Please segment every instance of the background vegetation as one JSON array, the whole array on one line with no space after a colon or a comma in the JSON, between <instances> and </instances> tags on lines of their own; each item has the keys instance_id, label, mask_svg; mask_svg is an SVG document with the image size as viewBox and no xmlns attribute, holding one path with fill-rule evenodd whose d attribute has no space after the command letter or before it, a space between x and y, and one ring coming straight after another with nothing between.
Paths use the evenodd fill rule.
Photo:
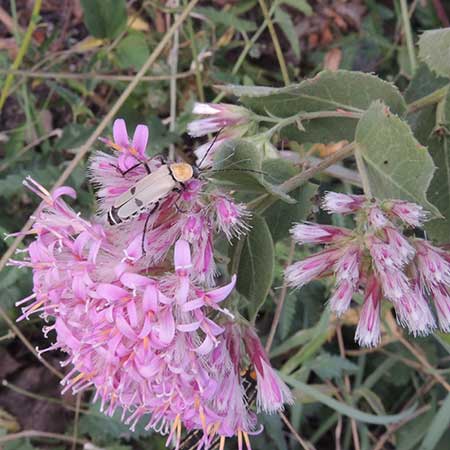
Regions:
<instances>
[{"instance_id":1,"label":"background vegetation","mask_svg":"<svg viewBox=\"0 0 450 450\"><path fill-rule=\"evenodd\" d=\"M185 134L194 101L217 101L225 96L213 87L222 84L281 86L313 76L323 69L343 69L372 72L397 85L410 105L408 120L423 144L435 122L435 109L426 108L415 114L415 101L449 84L419 64L413 44L422 31L449 26L450 6L440 0L396 1L322 0L234 1L216 0L212 2L96 0L0 0L0 232L11 233L26 227L39 199L23 189L22 181L28 174L48 188L65 183L75 187L79 195L75 207L88 216L95 211L94 192L86 180L86 156L100 146L98 135L110 135L113 117L125 117L130 129L139 122L150 126L150 150L154 153L165 151L192 159L192 149L199 144ZM392 320L385 320L381 347L361 350L352 340L358 313L353 309L341 320L331 317L324 306L332 285L315 282L298 292L272 289L257 318L259 335L269 336L274 312L283 295L284 306L270 353L275 365L298 379L297 403L281 416L263 416L264 432L251 440L255 449L295 450L301 448L334 449L448 449L450 412L450 337L444 334L413 340ZM164 439L141 429L132 434L118 419L106 419L89 400L89 395L60 397L58 373L61 354L45 354L45 361L36 358L35 346L47 347L38 318L15 325L17 313L13 303L31 292L31 273L3 266L15 248L13 239L0 243L3 256L0 277L0 380L0 445L4 450L59 449L79 448L117 450L164 448ZM276 258L274 287L282 286L282 269L295 254L286 229L276 225L281 217L268 215L274 234ZM325 146L320 137L305 144L285 141L286 146L300 153L326 157L346 145L341 141ZM327 175L320 175L321 186L344 191L349 187ZM355 177L354 167L346 167L345 177ZM449 167L448 160L437 162L439 168ZM377 424L367 417L368 413L379 416ZM449 240L446 228L439 240ZM295 214L306 215L309 205ZM426 41L420 52L429 54ZM448 196L442 207L449 208Z\"/></svg>"}]
</instances>

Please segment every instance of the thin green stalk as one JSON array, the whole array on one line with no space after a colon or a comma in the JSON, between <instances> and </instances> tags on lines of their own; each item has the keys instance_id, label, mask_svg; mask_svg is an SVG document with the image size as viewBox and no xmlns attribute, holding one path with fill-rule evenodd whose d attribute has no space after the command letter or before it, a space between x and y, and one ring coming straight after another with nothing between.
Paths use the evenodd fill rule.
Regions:
<instances>
[{"instance_id":1,"label":"thin green stalk","mask_svg":"<svg viewBox=\"0 0 450 450\"><path fill-rule=\"evenodd\" d=\"M245 60L248 53L259 38L266 28L268 24L267 18L265 19L256 32L252 36L250 40L246 43L241 53L235 63L231 71L231 75L236 75ZM277 2L274 2L270 8L268 18L271 18L275 11L277 6ZM225 96L225 92L221 92L214 98L213 102L216 103L220 101Z\"/></svg>"},{"instance_id":2,"label":"thin green stalk","mask_svg":"<svg viewBox=\"0 0 450 450\"><path fill-rule=\"evenodd\" d=\"M449 85L448 85L436 90L431 93L412 102L408 104L407 111L409 113L413 113L419 110L428 106L433 105L440 102L446 95L448 91Z\"/></svg>"},{"instance_id":3,"label":"thin green stalk","mask_svg":"<svg viewBox=\"0 0 450 450\"><path fill-rule=\"evenodd\" d=\"M187 29L189 37L191 44L192 57L195 65L194 69L195 73L197 89L200 101L205 103L205 97L202 78L199 65L198 56L198 51L196 43L194 30L193 28L192 21L189 17L187 20Z\"/></svg>"},{"instance_id":4,"label":"thin green stalk","mask_svg":"<svg viewBox=\"0 0 450 450\"><path fill-rule=\"evenodd\" d=\"M34 4L29 24L27 29L23 40L18 53L11 67L12 71L18 69L28 49L31 39L33 33L35 29L38 22L40 9L42 4L42 0L36 0ZM15 75L9 74L6 79L0 96L0 111L2 110L5 102L8 96L9 90L13 82L14 76Z\"/></svg>"},{"instance_id":5,"label":"thin green stalk","mask_svg":"<svg viewBox=\"0 0 450 450\"><path fill-rule=\"evenodd\" d=\"M258 0L265 19L267 22L268 27L279 64L283 79L284 83L286 86L290 84L289 76L286 64L280 44L278 38L276 31L270 16L270 13L264 0Z\"/></svg>"},{"instance_id":6,"label":"thin green stalk","mask_svg":"<svg viewBox=\"0 0 450 450\"><path fill-rule=\"evenodd\" d=\"M1 69L0 67L0 74L14 75L26 78L36 78L62 80L86 80L109 81L132 81L135 77L135 75L123 75L105 74L97 72L74 73L68 72L52 72L28 70L23 70ZM174 75L167 75L143 76L140 80L140 82L151 81L169 81L173 79L180 79L192 76L195 72L188 70L190 71L181 72Z\"/></svg>"},{"instance_id":7,"label":"thin green stalk","mask_svg":"<svg viewBox=\"0 0 450 450\"><path fill-rule=\"evenodd\" d=\"M355 143L351 143L349 144L314 166L296 175L279 185L279 189L284 193L288 193L306 183L310 179L327 168L339 161L351 155L355 149ZM263 194L247 204L247 208L254 210L259 213L263 212L279 199L268 194Z\"/></svg>"},{"instance_id":8,"label":"thin green stalk","mask_svg":"<svg viewBox=\"0 0 450 450\"><path fill-rule=\"evenodd\" d=\"M412 31L409 14L408 12L408 8L406 0L400 0L401 13L403 25L406 41L409 58L412 71L414 73L417 67L417 61L415 51Z\"/></svg>"}]
</instances>

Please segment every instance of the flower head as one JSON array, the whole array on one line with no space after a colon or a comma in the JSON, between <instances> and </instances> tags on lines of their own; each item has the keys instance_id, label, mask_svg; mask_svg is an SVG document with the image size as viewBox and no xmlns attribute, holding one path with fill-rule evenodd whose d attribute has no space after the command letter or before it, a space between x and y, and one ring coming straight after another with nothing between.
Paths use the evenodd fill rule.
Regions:
<instances>
[{"instance_id":1,"label":"flower head","mask_svg":"<svg viewBox=\"0 0 450 450\"><path fill-rule=\"evenodd\" d=\"M420 226L427 215L419 205L399 200L380 201L375 199L369 200L364 196L328 192L323 201L323 208L332 213L355 214L357 227L353 230L317 224L298 224L290 230L294 239L301 244L322 244L326 247L317 254L292 264L285 271L286 280L290 286L300 287L316 278L332 275L336 277L336 286L329 302L331 310L341 316L348 308L354 295L363 287L365 298L355 338L362 345L376 345L380 339L380 304L383 297L391 301L395 309L398 322L416 336L427 334L435 328L435 321L428 305L428 298L434 302L439 323L442 330L450 329L450 255L424 240L405 236L403 227Z\"/></svg>"}]
</instances>

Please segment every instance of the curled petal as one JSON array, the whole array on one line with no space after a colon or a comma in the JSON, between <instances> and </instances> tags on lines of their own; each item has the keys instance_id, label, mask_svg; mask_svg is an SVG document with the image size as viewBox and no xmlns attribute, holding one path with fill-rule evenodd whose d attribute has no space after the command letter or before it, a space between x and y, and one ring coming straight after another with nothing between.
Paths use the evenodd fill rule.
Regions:
<instances>
[{"instance_id":1,"label":"curled petal","mask_svg":"<svg viewBox=\"0 0 450 450\"><path fill-rule=\"evenodd\" d=\"M144 155L146 148L148 140L149 131L147 126L145 125L139 124L136 128L134 134L132 143L132 147L136 150L137 150L140 155Z\"/></svg>"},{"instance_id":2,"label":"curled petal","mask_svg":"<svg viewBox=\"0 0 450 450\"><path fill-rule=\"evenodd\" d=\"M67 186L63 186L58 188L53 192L52 197L55 201L58 197L65 195L66 195L74 199L76 199L77 195L75 190L72 188Z\"/></svg>"},{"instance_id":3,"label":"curled petal","mask_svg":"<svg viewBox=\"0 0 450 450\"><path fill-rule=\"evenodd\" d=\"M121 146L122 147L127 147L129 144L129 140L125 122L124 119L117 119L114 121L113 128L113 135L115 143Z\"/></svg>"},{"instance_id":4,"label":"curled petal","mask_svg":"<svg viewBox=\"0 0 450 450\"><path fill-rule=\"evenodd\" d=\"M222 301L229 296L229 295L234 288L236 283L236 275L233 275L230 283L226 285L216 289L210 291L206 293L206 297L210 300L215 303L218 303Z\"/></svg>"},{"instance_id":5,"label":"curled petal","mask_svg":"<svg viewBox=\"0 0 450 450\"><path fill-rule=\"evenodd\" d=\"M206 336L203 342L200 346L195 349L195 352L200 355L205 355L211 352L211 351L214 347L214 343L212 339L208 336Z\"/></svg>"}]
</instances>

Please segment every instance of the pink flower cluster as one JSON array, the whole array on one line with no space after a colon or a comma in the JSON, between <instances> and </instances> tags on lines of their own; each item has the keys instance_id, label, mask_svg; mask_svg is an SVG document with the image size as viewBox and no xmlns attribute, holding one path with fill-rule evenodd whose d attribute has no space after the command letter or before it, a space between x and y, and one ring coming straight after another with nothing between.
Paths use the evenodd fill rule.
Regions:
<instances>
[{"instance_id":1,"label":"pink flower cluster","mask_svg":"<svg viewBox=\"0 0 450 450\"><path fill-rule=\"evenodd\" d=\"M130 144L123 120L114 123L114 142L106 141L120 153L118 157L98 153L91 161L91 176L99 187L100 209L98 215L90 220L83 219L61 197L65 195L75 198L74 190L65 186L51 194L29 177L24 184L43 199L30 234L36 236L27 249L28 256L21 260L12 260L11 265L33 268L33 294L17 303L23 309L19 321L37 312L47 324L43 330L45 335L55 331L55 342L41 353L59 348L69 356L60 365L69 367L62 384L74 393L93 388L104 412L110 416L119 408L123 409L122 419L133 429L142 417L147 427L168 435L168 443L180 444L182 428L202 431L199 447L207 448L219 437L223 448L225 438L236 435L249 446L248 433L258 432L256 418L250 407L247 382L240 376L243 370L254 367L257 386L257 409L272 412L283 409L283 403L292 401L291 394L272 368L257 336L249 325L238 322L223 303L234 289L236 277L222 287L214 287L213 237L215 232L222 231L228 238L245 231L246 210L221 192L206 192L205 182L194 178L181 194L171 193L162 203L149 222L144 254L141 247L146 213L120 226L109 226L104 215L114 199L147 173L139 163L144 160L148 129L140 124ZM158 167L162 163L153 159L148 161L149 167Z\"/></svg>"},{"instance_id":2,"label":"pink flower cluster","mask_svg":"<svg viewBox=\"0 0 450 450\"><path fill-rule=\"evenodd\" d=\"M381 337L380 326L380 313L381 301L384 297L393 304L398 321L415 335L425 335L437 327L428 299L433 302L441 331L450 331L450 254L423 239L405 235L406 229L421 226L427 217L422 207L410 202L398 200L381 201L368 199L362 195L350 195L330 192L325 196L322 207L330 213L355 214L355 229L307 223L295 225L291 231L294 239L301 244L324 244L325 248L318 253L288 267L284 273L290 286L300 287L314 279L335 274L336 287L329 301L330 309L340 316L348 309L354 294L364 288L364 300L355 338L361 345L370 346L377 345Z\"/></svg>"}]
</instances>

